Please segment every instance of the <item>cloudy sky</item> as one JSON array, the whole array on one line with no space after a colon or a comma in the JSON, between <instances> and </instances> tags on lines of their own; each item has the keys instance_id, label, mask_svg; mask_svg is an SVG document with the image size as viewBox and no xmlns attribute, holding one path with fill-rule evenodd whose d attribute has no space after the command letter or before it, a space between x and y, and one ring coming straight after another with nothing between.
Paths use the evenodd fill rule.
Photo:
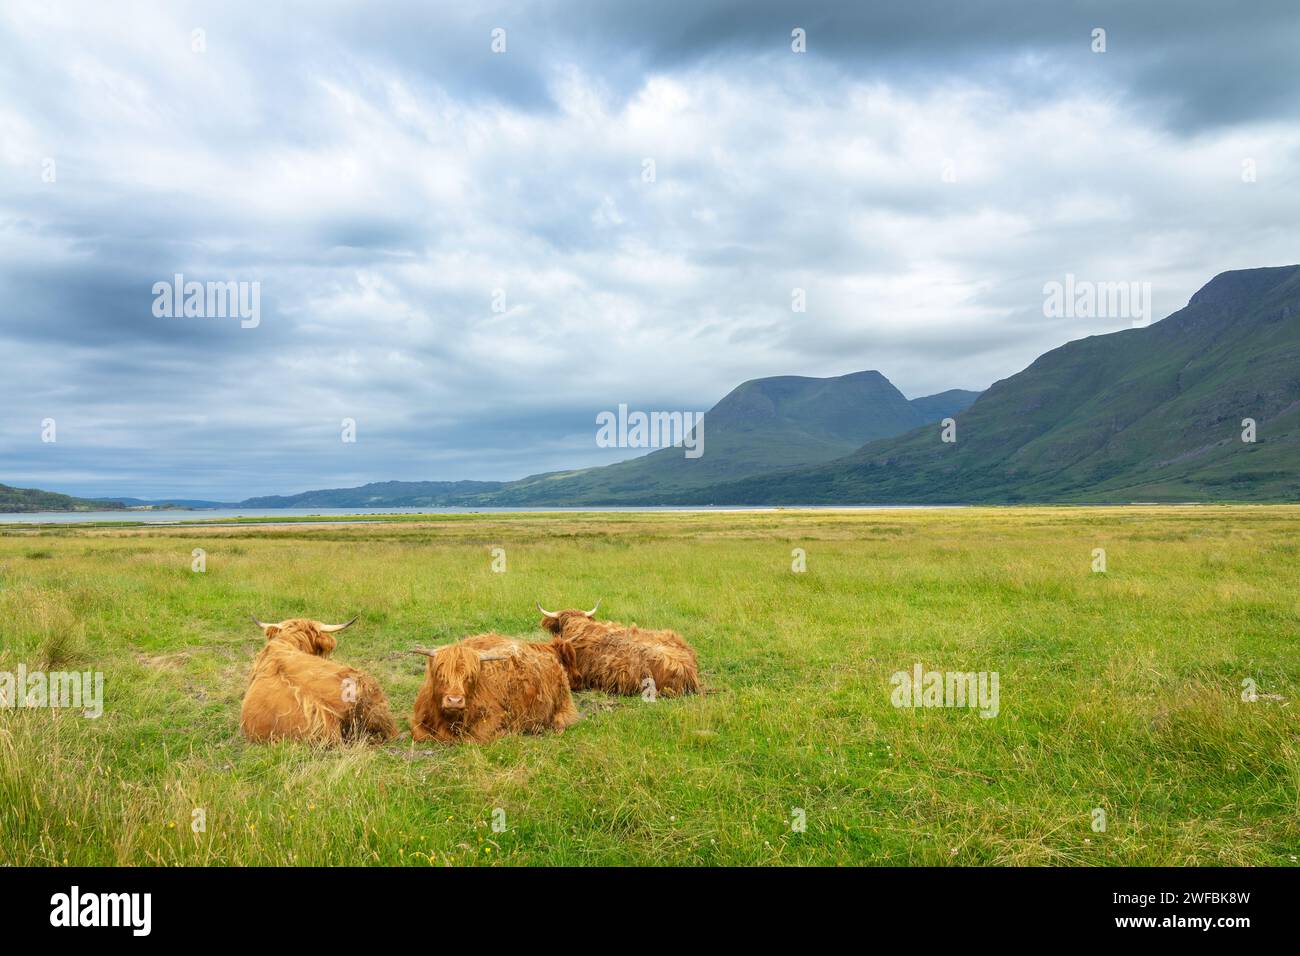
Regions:
<instances>
[{"instance_id":1,"label":"cloudy sky","mask_svg":"<svg viewBox=\"0 0 1300 956\"><path fill-rule=\"evenodd\" d=\"M225 500L382 480L505 479L628 456L595 447L595 413L614 408L705 410L742 380L776 374L827 376L878 368L910 398L953 387L984 388L1067 340L1129 327L1129 319L1045 318L1043 283L1064 279L1151 282L1156 318L1173 311L1218 271L1300 262L1300 11L1293 0L1044 3L1039 0L830 4L662 0L652 3L124 3L6 0L0 21L0 482L86 495L185 496ZM260 324L245 329L238 318L155 316L153 285L180 272L186 280L260 283ZM341 442L342 419L356 420L356 442ZM42 420L55 419L57 442L42 442ZM806 53L792 51L793 29L806 30ZM792 311L793 289L806 289L806 312Z\"/></svg>"}]
</instances>

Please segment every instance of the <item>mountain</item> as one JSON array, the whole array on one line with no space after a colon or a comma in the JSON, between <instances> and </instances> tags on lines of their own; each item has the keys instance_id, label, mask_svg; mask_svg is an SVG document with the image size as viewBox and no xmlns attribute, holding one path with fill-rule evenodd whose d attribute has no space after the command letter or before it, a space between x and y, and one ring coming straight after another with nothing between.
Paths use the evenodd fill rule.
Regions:
<instances>
[{"instance_id":1,"label":"mountain","mask_svg":"<svg viewBox=\"0 0 1300 956\"><path fill-rule=\"evenodd\" d=\"M834 460L873 439L899 434L930 420L928 414L909 401L878 371L864 371L831 378L783 376L749 380L732 390L704 415L703 455L689 459L682 447L662 448L644 456L611 465L575 471L540 474L509 483L487 494L474 496L473 504L500 506L529 505L604 505L672 502L682 493L733 479Z\"/></svg>"},{"instance_id":2,"label":"mountain","mask_svg":"<svg viewBox=\"0 0 1300 956\"><path fill-rule=\"evenodd\" d=\"M0 484L0 513L24 513L54 511L60 512L121 510L123 506L119 503L95 501L34 489L22 489Z\"/></svg>"},{"instance_id":3,"label":"mountain","mask_svg":"<svg viewBox=\"0 0 1300 956\"><path fill-rule=\"evenodd\" d=\"M1150 326L1080 339L1048 352L1023 371L993 385L956 418L956 442L944 443L935 425L869 444L836 462L704 488L687 501L719 503L1100 502L1208 500L1300 501L1300 265L1221 273L1196 293L1185 308ZM1258 430L1254 444L1242 441L1243 419L1253 419Z\"/></svg>"},{"instance_id":4,"label":"mountain","mask_svg":"<svg viewBox=\"0 0 1300 956\"><path fill-rule=\"evenodd\" d=\"M389 481L366 484L358 488L335 489L308 491L288 496L270 496L249 498L239 503L239 507L268 509L281 508L338 508L361 507L371 508L438 507L458 504L465 497L492 491L502 487L501 482L461 481L447 481L413 482Z\"/></svg>"}]
</instances>

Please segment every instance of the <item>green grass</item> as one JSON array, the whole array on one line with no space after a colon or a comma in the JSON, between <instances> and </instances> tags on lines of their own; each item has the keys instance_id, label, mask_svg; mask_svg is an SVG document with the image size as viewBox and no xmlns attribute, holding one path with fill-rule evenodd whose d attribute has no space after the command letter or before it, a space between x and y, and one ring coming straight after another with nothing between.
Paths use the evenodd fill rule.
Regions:
<instances>
[{"instance_id":1,"label":"green grass","mask_svg":"<svg viewBox=\"0 0 1300 956\"><path fill-rule=\"evenodd\" d=\"M95 721L70 711L0 710L0 863L47 865L156 864L1162 864L1293 865L1300 843L1299 629L1300 507L1164 507L1121 509L972 509L941 511L464 515L360 525L109 530L59 527L0 531L0 670L57 666L105 673L105 714ZM371 670L384 685L404 725L421 678L420 662L398 650L490 629L540 637L532 605L589 606L599 596L609 618L677 629L697 647L710 694L656 703L579 694L584 721L563 735L510 738L485 747L413 746L408 734L385 747L250 746L238 736L238 709L260 636L246 616L362 619L342 636L336 659ZM1001 713L988 721L967 710L893 708L889 675L919 661L928 670L998 671ZM1108 573L1091 574L1091 550L1107 549ZM491 573L492 546L506 548L508 572ZM791 573L793 547L807 549L808 573ZM193 548L207 550L207 573L190 571ZM1241 700L1243 678L1256 680L1260 700ZM791 831L792 808L806 811L807 831ZM1094 807L1106 809L1106 832L1090 829ZM193 809L206 811L206 833L191 832ZM493 809L505 810L507 830L492 831Z\"/></svg>"}]
</instances>

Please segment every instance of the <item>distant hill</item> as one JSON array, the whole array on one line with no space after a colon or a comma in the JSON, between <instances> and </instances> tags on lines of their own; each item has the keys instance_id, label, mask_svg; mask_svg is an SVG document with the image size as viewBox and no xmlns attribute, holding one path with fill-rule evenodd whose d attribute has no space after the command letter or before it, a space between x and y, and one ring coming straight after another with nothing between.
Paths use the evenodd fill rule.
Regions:
<instances>
[{"instance_id":1,"label":"distant hill","mask_svg":"<svg viewBox=\"0 0 1300 956\"><path fill-rule=\"evenodd\" d=\"M1084 338L1048 352L1023 371L995 384L956 419L957 442L945 445L934 425L868 444L851 455L827 464L713 486L691 497L696 503L1099 502L1210 500L1300 501L1300 265L1222 273L1196 293L1185 308L1149 327ZM1257 423L1257 442L1242 442L1243 419Z\"/></svg>"},{"instance_id":2,"label":"distant hill","mask_svg":"<svg viewBox=\"0 0 1300 956\"><path fill-rule=\"evenodd\" d=\"M342 508L361 507L368 508L443 507L458 504L467 496L489 492L502 487L501 482L461 481L449 481L411 482L389 481L368 484L355 488L317 490L286 496L270 496L250 498L239 503L239 507L270 509L277 508Z\"/></svg>"},{"instance_id":3,"label":"distant hill","mask_svg":"<svg viewBox=\"0 0 1300 956\"><path fill-rule=\"evenodd\" d=\"M836 460L871 439L899 434L931 420L930 414L906 399L879 371L864 371L831 378L783 376L750 380L736 387L704 415L703 456L688 459L681 447L661 449L629 461L577 471L541 474L505 484L500 489L472 498L475 504L499 506L528 505L614 505L672 501L678 494L740 477L764 474L796 466ZM927 407L948 407L961 400L930 395Z\"/></svg>"},{"instance_id":4,"label":"distant hill","mask_svg":"<svg viewBox=\"0 0 1300 956\"><path fill-rule=\"evenodd\" d=\"M121 510L123 506L119 503L94 501L42 490L17 488L0 484L0 513L25 513L51 511L60 512Z\"/></svg>"}]
</instances>

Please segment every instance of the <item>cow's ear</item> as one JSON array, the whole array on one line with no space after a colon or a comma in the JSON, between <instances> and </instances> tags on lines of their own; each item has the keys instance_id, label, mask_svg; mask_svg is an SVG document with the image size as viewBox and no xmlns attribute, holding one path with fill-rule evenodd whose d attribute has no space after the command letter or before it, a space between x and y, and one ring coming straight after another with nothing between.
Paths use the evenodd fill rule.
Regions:
<instances>
[{"instance_id":1,"label":"cow's ear","mask_svg":"<svg viewBox=\"0 0 1300 956\"><path fill-rule=\"evenodd\" d=\"M281 628L275 625L267 625L264 632L268 641L272 639L281 632Z\"/></svg>"}]
</instances>

